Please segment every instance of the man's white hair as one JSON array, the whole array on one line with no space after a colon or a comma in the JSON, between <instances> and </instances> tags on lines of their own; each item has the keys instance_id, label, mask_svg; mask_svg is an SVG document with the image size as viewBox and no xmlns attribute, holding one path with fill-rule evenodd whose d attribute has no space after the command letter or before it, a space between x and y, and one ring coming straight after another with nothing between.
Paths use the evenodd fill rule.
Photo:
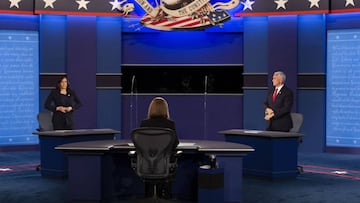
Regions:
<instances>
[{"instance_id":1,"label":"man's white hair","mask_svg":"<svg viewBox=\"0 0 360 203\"><path fill-rule=\"evenodd\" d=\"M284 84L286 80L286 76L284 72L280 71L278 71L274 72L274 75L277 75L281 77L282 79L282 81Z\"/></svg>"}]
</instances>

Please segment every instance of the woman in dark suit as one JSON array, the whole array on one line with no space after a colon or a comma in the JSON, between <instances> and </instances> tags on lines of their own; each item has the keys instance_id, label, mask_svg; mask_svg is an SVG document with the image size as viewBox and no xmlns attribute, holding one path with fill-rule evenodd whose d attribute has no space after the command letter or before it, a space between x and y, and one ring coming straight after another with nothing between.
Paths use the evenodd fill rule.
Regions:
<instances>
[{"instance_id":1,"label":"woman in dark suit","mask_svg":"<svg viewBox=\"0 0 360 203\"><path fill-rule=\"evenodd\" d=\"M171 120L170 120L168 104L164 98L160 97L155 97L151 102L148 109L148 118L146 119L141 121L140 127L156 127L169 128L175 131L176 139L176 140L173 147L174 151L175 149L179 143L178 137L177 137L176 133L175 122ZM158 193L161 198L167 199L171 198L171 184L169 183L165 183L161 184L157 184L157 195ZM152 197L153 195L153 185L149 183L146 183L145 188L146 197Z\"/></svg>"},{"instance_id":2,"label":"woman in dark suit","mask_svg":"<svg viewBox=\"0 0 360 203\"><path fill-rule=\"evenodd\" d=\"M75 92L71 89L70 89L68 80L66 76L62 76L57 83L56 89L51 91L46 100L45 104L45 108L53 112L53 116L52 121L54 130L70 130L74 128L74 124L73 111L81 107L81 103Z\"/></svg>"},{"instance_id":3,"label":"woman in dark suit","mask_svg":"<svg viewBox=\"0 0 360 203\"><path fill-rule=\"evenodd\" d=\"M274 72L272 80L274 87L268 91L266 99L264 103L265 109L265 119L269 122L266 130L273 131L278 131L289 132L293 125L291 117L291 111L293 103L293 95L292 90L285 86L286 75L282 71Z\"/></svg>"},{"instance_id":4,"label":"woman in dark suit","mask_svg":"<svg viewBox=\"0 0 360 203\"><path fill-rule=\"evenodd\" d=\"M156 127L169 128L175 131L176 139L175 143L173 147L175 149L179 143L178 137L177 137L176 133L175 122L171 120L170 120L168 104L164 98L160 97L155 97L151 102L148 109L148 118L144 120L141 121L140 127Z\"/></svg>"}]
</instances>

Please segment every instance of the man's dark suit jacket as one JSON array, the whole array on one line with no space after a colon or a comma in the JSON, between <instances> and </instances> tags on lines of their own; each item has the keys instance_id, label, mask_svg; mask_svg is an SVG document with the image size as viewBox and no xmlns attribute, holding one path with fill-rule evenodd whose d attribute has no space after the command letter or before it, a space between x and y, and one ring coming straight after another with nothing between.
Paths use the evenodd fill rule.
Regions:
<instances>
[{"instance_id":1,"label":"man's dark suit jacket","mask_svg":"<svg viewBox=\"0 0 360 203\"><path fill-rule=\"evenodd\" d=\"M146 119L141 121L140 127L154 127L169 128L175 131L176 140L174 145L174 149L176 148L179 143L179 141L177 135L175 126L175 122L171 120L167 119L163 117L156 117L154 118Z\"/></svg>"},{"instance_id":2,"label":"man's dark suit jacket","mask_svg":"<svg viewBox=\"0 0 360 203\"><path fill-rule=\"evenodd\" d=\"M268 120L268 125L266 130L273 131L281 131L288 132L293 126L293 125L290 113L291 113L291 109L293 104L293 95L292 90L287 87L284 85L281 89L273 103L272 98L275 88L275 87L270 89L268 92L267 97L265 103L264 101L265 108L269 108L273 110L274 112L274 117L272 117L269 122Z\"/></svg>"}]
</instances>

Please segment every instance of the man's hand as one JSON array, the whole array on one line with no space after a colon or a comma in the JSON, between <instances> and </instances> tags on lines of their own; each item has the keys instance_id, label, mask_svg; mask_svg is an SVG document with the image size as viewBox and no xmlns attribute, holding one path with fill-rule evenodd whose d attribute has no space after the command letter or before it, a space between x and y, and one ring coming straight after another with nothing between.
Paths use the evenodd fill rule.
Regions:
<instances>
[{"instance_id":1,"label":"man's hand","mask_svg":"<svg viewBox=\"0 0 360 203\"><path fill-rule=\"evenodd\" d=\"M271 109L270 108L266 108L265 111L265 115L264 119L268 121L269 120L274 116L274 111Z\"/></svg>"}]
</instances>

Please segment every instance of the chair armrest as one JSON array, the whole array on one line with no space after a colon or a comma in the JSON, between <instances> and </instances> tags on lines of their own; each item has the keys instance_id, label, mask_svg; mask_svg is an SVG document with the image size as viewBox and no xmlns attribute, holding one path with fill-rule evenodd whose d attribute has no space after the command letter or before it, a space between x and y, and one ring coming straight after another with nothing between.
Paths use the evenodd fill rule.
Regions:
<instances>
[{"instance_id":1,"label":"chair armrest","mask_svg":"<svg viewBox=\"0 0 360 203\"><path fill-rule=\"evenodd\" d=\"M176 157L180 157L183 153L183 151L179 150L180 151L177 151L172 155Z\"/></svg>"},{"instance_id":2,"label":"chair armrest","mask_svg":"<svg viewBox=\"0 0 360 203\"><path fill-rule=\"evenodd\" d=\"M132 151L134 150L128 152L128 154L129 158L130 156L130 160L131 168L134 170L136 170L137 162L137 158L136 151Z\"/></svg>"},{"instance_id":3,"label":"chair armrest","mask_svg":"<svg viewBox=\"0 0 360 203\"><path fill-rule=\"evenodd\" d=\"M132 158L135 157L136 157L136 151L133 150L128 152L128 156Z\"/></svg>"},{"instance_id":4,"label":"chair armrest","mask_svg":"<svg viewBox=\"0 0 360 203\"><path fill-rule=\"evenodd\" d=\"M169 173L172 174L170 175L174 177L176 173L176 169L178 165L177 164L177 160L183 153L184 152L180 150L178 151L173 152L173 153L170 158L169 169Z\"/></svg>"},{"instance_id":5,"label":"chair armrest","mask_svg":"<svg viewBox=\"0 0 360 203\"><path fill-rule=\"evenodd\" d=\"M176 151L172 153L170 159L170 163L176 163L178 158L183 154L183 151L179 150L180 151Z\"/></svg>"}]
</instances>

